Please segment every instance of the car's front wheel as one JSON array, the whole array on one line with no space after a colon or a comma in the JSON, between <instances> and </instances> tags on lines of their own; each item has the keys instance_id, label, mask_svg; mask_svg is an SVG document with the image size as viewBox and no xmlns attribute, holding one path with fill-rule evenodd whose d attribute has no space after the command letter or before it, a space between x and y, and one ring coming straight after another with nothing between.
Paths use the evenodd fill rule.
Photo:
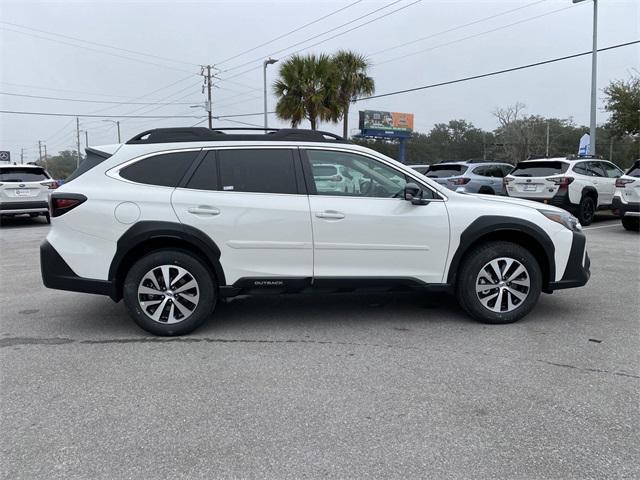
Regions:
<instances>
[{"instance_id":1,"label":"car's front wheel","mask_svg":"<svg viewBox=\"0 0 640 480\"><path fill-rule=\"evenodd\" d=\"M484 323L503 324L515 322L527 315L535 305L541 292L542 284L542 275L540 266L530 251L514 243L502 241L494 241L477 246L466 255L457 275L456 295L462 308L475 319Z\"/></svg>"},{"instance_id":2,"label":"car's front wheel","mask_svg":"<svg viewBox=\"0 0 640 480\"><path fill-rule=\"evenodd\" d=\"M148 254L133 265L126 277L123 289L123 297L130 315L141 328L156 335L171 336L187 334L202 325L212 313L216 303L216 287L214 278L205 264L196 256L183 250L160 250Z\"/></svg>"}]
</instances>

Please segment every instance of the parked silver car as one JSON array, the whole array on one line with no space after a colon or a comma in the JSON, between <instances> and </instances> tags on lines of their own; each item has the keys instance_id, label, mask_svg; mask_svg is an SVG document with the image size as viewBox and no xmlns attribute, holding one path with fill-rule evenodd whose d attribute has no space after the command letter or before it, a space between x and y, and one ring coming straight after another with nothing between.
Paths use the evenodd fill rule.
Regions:
<instances>
[{"instance_id":1,"label":"parked silver car","mask_svg":"<svg viewBox=\"0 0 640 480\"><path fill-rule=\"evenodd\" d=\"M460 192L488 194L505 194L503 183L502 179L513 169L513 165L503 162L499 162L491 160L467 160L469 161L442 162L437 164L431 165L424 175L434 180L440 184L452 190Z\"/></svg>"}]
</instances>

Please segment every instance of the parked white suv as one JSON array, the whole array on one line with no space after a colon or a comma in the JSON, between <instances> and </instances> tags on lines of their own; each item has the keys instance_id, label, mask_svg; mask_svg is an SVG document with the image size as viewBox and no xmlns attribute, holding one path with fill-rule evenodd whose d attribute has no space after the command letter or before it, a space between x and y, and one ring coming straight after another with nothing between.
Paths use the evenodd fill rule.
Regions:
<instances>
[{"instance_id":1,"label":"parked white suv","mask_svg":"<svg viewBox=\"0 0 640 480\"><path fill-rule=\"evenodd\" d=\"M622 176L616 180L616 189L613 200L613 212L620 217L624 228L628 230L640 231L640 160L636 160L631 168Z\"/></svg>"},{"instance_id":2,"label":"parked white suv","mask_svg":"<svg viewBox=\"0 0 640 480\"><path fill-rule=\"evenodd\" d=\"M151 129L120 145L93 149L85 167L51 196L52 229L41 248L42 275L46 287L107 295L117 301L123 297L131 317L143 328L157 335L177 335L191 332L210 316L219 298L245 294L375 290L426 290L455 292L463 308L476 319L490 323L510 323L523 317L534 307L540 293L585 285L590 275L584 235L576 218L560 209L517 199L459 194L438 185L408 167L374 151L318 131L282 130L266 134L231 134L204 128ZM315 165L340 165L359 173L362 187L357 192L338 192L319 181Z\"/></svg>"},{"instance_id":3,"label":"parked white suv","mask_svg":"<svg viewBox=\"0 0 640 480\"><path fill-rule=\"evenodd\" d=\"M583 157L578 159L562 158L555 158L523 161L518 163L513 171L504 178L507 196L533 200L560 207L572 213L578 218L582 225L590 225L597 209L611 208L615 187L616 179L623 174L622 170L612 163L601 159Z\"/></svg>"},{"instance_id":4,"label":"parked white suv","mask_svg":"<svg viewBox=\"0 0 640 480\"><path fill-rule=\"evenodd\" d=\"M27 214L33 217L45 216L49 223L48 197L51 190L57 188L57 183L42 167L34 165L0 165L0 220L4 217Z\"/></svg>"}]
</instances>

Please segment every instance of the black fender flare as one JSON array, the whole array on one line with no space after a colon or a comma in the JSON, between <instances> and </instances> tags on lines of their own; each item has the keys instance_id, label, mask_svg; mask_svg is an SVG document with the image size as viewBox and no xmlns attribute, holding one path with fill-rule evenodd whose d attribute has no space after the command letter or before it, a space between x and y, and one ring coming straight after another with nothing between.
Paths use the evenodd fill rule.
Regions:
<instances>
[{"instance_id":1,"label":"black fender flare","mask_svg":"<svg viewBox=\"0 0 640 480\"><path fill-rule=\"evenodd\" d=\"M581 199L588 195L588 194L592 194L595 198L597 204L598 193L596 188L592 186L585 186L582 190L581 195Z\"/></svg>"},{"instance_id":2,"label":"black fender flare","mask_svg":"<svg viewBox=\"0 0 640 480\"><path fill-rule=\"evenodd\" d=\"M540 247L546 256L547 264L540 267L547 269L548 275L547 283L555 281L555 247L551 239L545 231L537 225L529 221L515 217L487 215L479 217L464 230L460 237L460 243L451 261L448 272L447 283L451 285L455 283L457 273L461 260L471 247L483 241L483 237L492 236L498 237L501 233L506 234L512 232L520 235L524 234L534 240Z\"/></svg>"},{"instance_id":3,"label":"black fender flare","mask_svg":"<svg viewBox=\"0 0 640 480\"><path fill-rule=\"evenodd\" d=\"M109 271L109 279L117 285L121 265L129 253L147 241L156 241L164 239L185 242L205 256L213 268L219 286L226 286L226 279L220 261L221 251L215 242L206 234L195 227L175 222L153 221L143 221L137 223L127 230L118 240L116 253L112 260Z\"/></svg>"}]
</instances>

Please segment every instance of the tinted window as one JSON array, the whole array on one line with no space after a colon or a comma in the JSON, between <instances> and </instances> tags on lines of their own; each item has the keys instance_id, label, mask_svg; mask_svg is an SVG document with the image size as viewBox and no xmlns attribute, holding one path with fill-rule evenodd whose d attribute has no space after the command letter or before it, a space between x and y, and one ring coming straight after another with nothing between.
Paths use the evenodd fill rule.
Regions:
<instances>
[{"instance_id":1,"label":"tinted window","mask_svg":"<svg viewBox=\"0 0 640 480\"><path fill-rule=\"evenodd\" d=\"M120 171L120 176L134 182L153 185L175 187L180 181L195 158L200 153L197 151L191 151L187 152L180 152L161 154L146 158L126 167Z\"/></svg>"},{"instance_id":2,"label":"tinted window","mask_svg":"<svg viewBox=\"0 0 640 480\"><path fill-rule=\"evenodd\" d=\"M616 178L620 177L623 173L622 171L612 164L608 162L600 162L600 163L604 170L608 178Z\"/></svg>"},{"instance_id":3,"label":"tinted window","mask_svg":"<svg viewBox=\"0 0 640 480\"><path fill-rule=\"evenodd\" d=\"M307 154L312 168L313 180L318 194L326 195L379 198L395 198L402 197L407 178L403 173L373 159L355 154L333 151L308 150ZM326 166L332 166L340 172L336 177L330 177L315 174ZM425 194L432 198L431 190L426 190Z\"/></svg>"},{"instance_id":4,"label":"tinted window","mask_svg":"<svg viewBox=\"0 0 640 480\"><path fill-rule=\"evenodd\" d=\"M517 164L515 168L510 174L517 177L538 177L554 175L565 173L567 171L569 164L565 162L555 161L536 161L534 162L522 162Z\"/></svg>"},{"instance_id":5,"label":"tinted window","mask_svg":"<svg viewBox=\"0 0 640 480\"><path fill-rule=\"evenodd\" d=\"M433 178L443 178L462 175L466 171L468 167L464 165L432 165L429 169L427 176Z\"/></svg>"},{"instance_id":6,"label":"tinted window","mask_svg":"<svg viewBox=\"0 0 640 480\"><path fill-rule=\"evenodd\" d=\"M502 175L503 177L509 174L513 170L513 166L509 165L502 165L499 167L502 171Z\"/></svg>"},{"instance_id":7,"label":"tinted window","mask_svg":"<svg viewBox=\"0 0 640 480\"><path fill-rule=\"evenodd\" d=\"M295 174L293 151L286 149L248 149L244 150L218 150L221 190L227 191L296 194L298 193Z\"/></svg>"},{"instance_id":8,"label":"tinted window","mask_svg":"<svg viewBox=\"0 0 640 480\"><path fill-rule=\"evenodd\" d=\"M0 168L0 181L7 182L34 182L48 180L49 178L44 169L34 168Z\"/></svg>"},{"instance_id":9,"label":"tinted window","mask_svg":"<svg viewBox=\"0 0 640 480\"><path fill-rule=\"evenodd\" d=\"M338 171L335 165L323 165L319 164L317 165L313 165L313 177L327 177L337 175Z\"/></svg>"},{"instance_id":10,"label":"tinted window","mask_svg":"<svg viewBox=\"0 0 640 480\"><path fill-rule=\"evenodd\" d=\"M481 166L475 168L472 173L479 176L490 176L490 167L486 166Z\"/></svg>"},{"instance_id":11,"label":"tinted window","mask_svg":"<svg viewBox=\"0 0 640 480\"><path fill-rule=\"evenodd\" d=\"M634 165L626 174L627 175L634 177L640 177L640 163L638 162L637 161Z\"/></svg>"},{"instance_id":12,"label":"tinted window","mask_svg":"<svg viewBox=\"0 0 640 480\"><path fill-rule=\"evenodd\" d=\"M111 155L100 156L92 152L87 152L84 160L82 161L77 169L73 171L71 175L67 177L66 182L68 182L78 177L96 166L108 158Z\"/></svg>"},{"instance_id":13,"label":"tinted window","mask_svg":"<svg viewBox=\"0 0 640 480\"><path fill-rule=\"evenodd\" d=\"M573 170L575 173L583 175L590 175L588 171L587 164L586 162L581 162L574 165Z\"/></svg>"},{"instance_id":14,"label":"tinted window","mask_svg":"<svg viewBox=\"0 0 640 480\"><path fill-rule=\"evenodd\" d=\"M591 162L587 162L588 166L588 170L593 176L604 177L606 176L603 168L602 167L600 162L594 161L589 161Z\"/></svg>"},{"instance_id":15,"label":"tinted window","mask_svg":"<svg viewBox=\"0 0 640 480\"><path fill-rule=\"evenodd\" d=\"M217 164L214 152L208 152L206 156L199 165L190 179L186 187L191 189L206 190L218 190L218 177Z\"/></svg>"}]
</instances>

